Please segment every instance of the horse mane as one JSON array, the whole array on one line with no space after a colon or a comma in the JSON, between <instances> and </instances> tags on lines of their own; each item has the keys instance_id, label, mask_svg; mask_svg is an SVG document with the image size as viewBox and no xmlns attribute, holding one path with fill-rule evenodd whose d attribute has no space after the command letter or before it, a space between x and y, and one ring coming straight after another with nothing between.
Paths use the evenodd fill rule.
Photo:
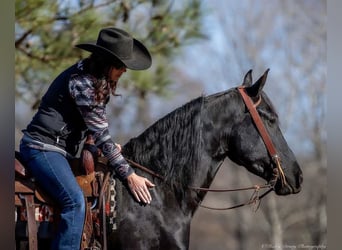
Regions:
<instances>
[{"instance_id":1,"label":"horse mane","mask_svg":"<svg viewBox=\"0 0 342 250\"><path fill-rule=\"evenodd\" d=\"M149 168L165 178L165 181L176 187L189 185L189 181L196 169L199 157L198 156L200 148L200 128L201 122L200 115L205 97L200 96L171 112L156 122L148 128L139 136L131 139L124 145L122 153L125 157Z\"/></svg>"}]
</instances>

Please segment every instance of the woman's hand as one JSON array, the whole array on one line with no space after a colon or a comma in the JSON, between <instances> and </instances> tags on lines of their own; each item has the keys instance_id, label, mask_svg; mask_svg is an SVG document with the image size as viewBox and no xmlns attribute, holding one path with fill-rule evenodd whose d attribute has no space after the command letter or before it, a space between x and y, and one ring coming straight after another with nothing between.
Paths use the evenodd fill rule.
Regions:
<instances>
[{"instance_id":1,"label":"woman's hand","mask_svg":"<svg viewBox=\"0 0 342 250\"><path fill-rule=\"evenodd\" d=\"M152 198L148 189L154 187L155 185L146 178L138 175L134 173L130 174L127 178L128 185L132 193L138 202L142 202L141 201L145 203L150 204Z\"/></svg>"},{"instance_id":2,"label":"woman's hand","mask_svg":"<svg viewBox=\"0 0 342 250\"><path fill-rule=\"evenodd\" d=\"M118 146L119 152L121 152L122 148L120 144L116 143L115 144L117 148Z\"/></svg>"}]
</instances>

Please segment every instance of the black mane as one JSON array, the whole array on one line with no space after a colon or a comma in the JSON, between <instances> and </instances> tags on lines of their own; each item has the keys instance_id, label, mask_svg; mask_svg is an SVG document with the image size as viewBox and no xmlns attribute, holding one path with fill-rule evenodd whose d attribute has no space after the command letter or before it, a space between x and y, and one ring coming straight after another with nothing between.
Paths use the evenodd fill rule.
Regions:
<instances>
[{"instance_id":1,"label":"black mane","mask_svg":"<svg viewBox=\"0 0 342 250\"><path fill-rule=\"evenodd\" d=\"M123 155L127 158L146 166L165 178L172 186L176 182L184 186L188 184L189 179L195 170L198 159L198 152L200 141L200 115L203 102L205 98L201 96L178 108L156 122L147 129L139 136L130 140L123 148Z\"/></svg>"}]
</instances>

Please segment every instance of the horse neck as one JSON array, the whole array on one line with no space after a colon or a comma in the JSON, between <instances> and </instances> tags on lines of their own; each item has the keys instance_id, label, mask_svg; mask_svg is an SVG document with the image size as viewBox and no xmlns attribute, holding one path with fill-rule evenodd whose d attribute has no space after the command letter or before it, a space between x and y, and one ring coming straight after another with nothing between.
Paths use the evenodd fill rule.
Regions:
<instances>
[{"instance_id":1,"label":"horse neck","mask_svg":"<svg viewBox=\"0 0 342 250\"><path fill-rule=\"evenodd\" d=\"M164 177L164 182L167 183L168 188L173 190L179 201L187 197L188 202L185 202L187 207L191 206L190 210L194 211L199 201L203 199L203 191L199 194L190 191L189 186L194 186L209 187L213 180L217 172L227 153L228 138L223 137L229 134L233 121L234 108L230 101L230 91L218 94L206 97L199 98L179 108L158 121L139 136L130 140L123 148L123 152L124 156L145 166Z\"/></svg>"},{"instance_id":2,"label":"horse neck","mask_svg":"<svg viewBox=\"0 0 342 250\"><path fill-rule=\"evenodd\" d=\"M236 101L236 92L232 91L227 91L207 97L207 101L202 110L201 115L201 140L200 147L201 157L198 161L199 165L198 165L196 173L193 177L192 182L192 186L209 188L220 167L228 153L228 147L230 131L239 118L239 109L241 109L238 101ZM206 192L200 192L192 195L192 198L198 203L203 200Z\"/></svg>"}]
</instances>

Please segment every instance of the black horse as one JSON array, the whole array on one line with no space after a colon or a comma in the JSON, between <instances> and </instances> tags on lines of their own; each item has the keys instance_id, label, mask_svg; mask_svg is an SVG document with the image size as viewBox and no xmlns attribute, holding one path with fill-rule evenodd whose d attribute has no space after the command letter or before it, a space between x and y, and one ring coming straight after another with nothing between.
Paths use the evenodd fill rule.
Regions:
<instances>
[{"instance_id":1,"label":"black horse","mask_svg":"<svg viewBox=\"0 0 342 250\"><path fill-rule=\"evenodd\" d=\"M123 153L126 158L145 166L162 176L163 180L138 169L136 171L154 181L156 187L151 190L153 201L149 206L136 202L125 187L120 193L117 206L117 229L111 237L114 249L136 250L169 249L188 249L189 245L190 225L191 219L206 193L192 190L189 186L209 187L224 159L228 157L234 162L245 167L249 171L261 177L267 181L271 181L275 164L266 147L237 88L212 95L195 99L165 116L150 127L139 136L130 140L123 148ZM276 194L283 195L299 193L302 180L302 173L294 155L285 140L279 127L277 115L269 99L262 90L268 74L268 70L253 85L251 71L246 74L243 83L247 93L253 102L261 100L257 107L258 112L279 154L286 179L285 184L278 179L274 188Z\"/></svg>"}]
</instances>

